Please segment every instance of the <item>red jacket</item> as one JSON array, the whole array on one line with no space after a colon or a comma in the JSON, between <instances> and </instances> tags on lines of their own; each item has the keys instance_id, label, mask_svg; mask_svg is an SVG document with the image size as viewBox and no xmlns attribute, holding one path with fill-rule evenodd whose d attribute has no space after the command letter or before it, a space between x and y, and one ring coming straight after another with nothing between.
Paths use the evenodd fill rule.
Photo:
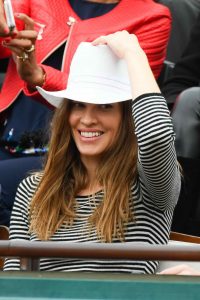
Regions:
<instances>
[{"instance_id":1,"label":"red jacket","mask_svg":"<svg viewBox=\"0 0 200 300\"><path fill-rule=\"evenodd\" d=\"M14 12L23 12L29 15L36 23L36 30L43 32L38 36L43 37L37 40L36 45L36 52L38 63L42 64L42 62L56 50L59 46L67 41L63 62L62 72L48 66L42 65L47 74L46 81L43 88L47 90L58 90L66 88L68 72L71 59L78 45L82 41L92 41L98 36L107 34L122 30L127 30L132 33L136 34L142 47L146 53L151 67L156 78L158 77L165 57L167 43L170 31L171 21L170 12L166 7L154 2L153 0L121 0L119 4L110 12L99 17L86 20L81 20L72 9L67 0L31 0L27 1L21 0L13 0ZM0 111L4 110L12 104L23 89L26 95L30 95L30 93L23 81L18 76L13 58L11 59L0 95ZM0 59L8 55L8 51L0 45ZM71 27L69 23L69 17L73 17L76 21ZM35 95L36 99L43 101L36 91L31 95ZM22 24L18 24L18 29L22 29Z\"/></svg>"}]
</instances>

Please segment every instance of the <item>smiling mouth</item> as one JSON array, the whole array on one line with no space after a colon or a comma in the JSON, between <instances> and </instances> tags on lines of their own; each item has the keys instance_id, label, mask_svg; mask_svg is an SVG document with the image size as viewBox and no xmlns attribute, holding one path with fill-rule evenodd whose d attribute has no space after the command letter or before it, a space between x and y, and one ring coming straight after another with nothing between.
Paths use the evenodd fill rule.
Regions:
<instances>
[{"instance_id":1,"label":"smiling mouth","mask_svg":"<svg viewBox=\"0 0 200 300\"><path fill-rule=\"evenodd\" d=\"M89 138L98 137L102 135L104 133L101 131L97 131L93 132L87 131L79 131L80 135L83 137Z\"/></svg>"}]
</instances>

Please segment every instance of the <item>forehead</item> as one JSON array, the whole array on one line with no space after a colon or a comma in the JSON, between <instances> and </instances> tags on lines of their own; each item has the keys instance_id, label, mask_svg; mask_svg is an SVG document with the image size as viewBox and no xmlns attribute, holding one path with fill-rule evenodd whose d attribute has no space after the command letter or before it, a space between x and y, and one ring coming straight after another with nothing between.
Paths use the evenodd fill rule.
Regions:
<instances>
[{"instance_id":1,"label":"forehead","mask_svg":"<svg viewBox=\"0 0 200 300\"><path fill-rule=\"evenodd\" d=\"M96 107L109 106L116 107L120 107L122 106L122 102L108 103L101 104L97 104L85 102L79 101L69 100L70 103L68 104L77 104L90 107Z\"/></svg>"}]
</instances>

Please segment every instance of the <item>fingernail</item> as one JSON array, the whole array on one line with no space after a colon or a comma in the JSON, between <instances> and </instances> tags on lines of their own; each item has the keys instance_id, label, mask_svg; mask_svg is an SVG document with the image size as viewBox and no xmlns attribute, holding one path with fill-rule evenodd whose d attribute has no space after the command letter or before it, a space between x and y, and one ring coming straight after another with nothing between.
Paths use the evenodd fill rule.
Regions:
<instances>
[{"instance_id":1,"label":"fingernail","mask_svg":"<svg viewBox=\"0 0 200 300\"><path fill-rule=\"evenodd\" d=\"M5 28L4 31L5 34L9 34L9 29L7 28Z\"/></svg>"},{"instance_id":2,"label":"fingernail","mask_svg":"<svg viewBox=\"0 0 200 300\"><path fill-rule=\"evenodd\" d=\"M22 17L21 16L21 14L19 13L15 13L14 16L18 18Z\"/></svg>"}]
</instances>

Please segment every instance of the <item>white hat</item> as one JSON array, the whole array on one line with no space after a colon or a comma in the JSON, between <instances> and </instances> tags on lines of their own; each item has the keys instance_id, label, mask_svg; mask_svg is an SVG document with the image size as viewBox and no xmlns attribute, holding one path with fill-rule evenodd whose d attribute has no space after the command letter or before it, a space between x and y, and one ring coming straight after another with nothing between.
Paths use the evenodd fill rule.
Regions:
<instances>
[{"instance_id":1,"label":"white hat","mask_svg":"<svg viewBox=\"0 0 200 300\"><path fill-rule=\"evenodd\" d=\"M70 71L68 80L67 89L59 91L51 92L45 90L39 87L37 87L39 93L52 105L58 107L63 100L66 99L83 102L97 104L102 104L119 102L128 100L132 98L131 90L127 67L126 63L123 59L119 59L108 46L104 45L94 46L90 43L86 42L82 42L78 47L71 62Z\"/></svg>"}]
</instances>

